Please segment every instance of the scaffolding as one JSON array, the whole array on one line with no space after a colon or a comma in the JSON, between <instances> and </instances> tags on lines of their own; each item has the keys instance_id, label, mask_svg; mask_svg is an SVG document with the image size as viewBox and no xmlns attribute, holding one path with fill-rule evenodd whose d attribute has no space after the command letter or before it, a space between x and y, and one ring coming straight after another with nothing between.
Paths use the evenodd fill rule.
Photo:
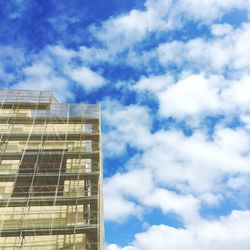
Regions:
<instances>
[{"instance_id":1,"label":"scaffolding","mask_svg":"<svg viewBox=\"0 0 250 250\"><path fill-rule=\"evenodd\" d=\"M102 183L102 170L100 134L100 111L98 105L86 104L72 104L60 103L50 91L8 90L0 90L0 207L0 249L70 249L103 250L103 222L102 193L101 189Z\"/></svg>"}]
</instances>

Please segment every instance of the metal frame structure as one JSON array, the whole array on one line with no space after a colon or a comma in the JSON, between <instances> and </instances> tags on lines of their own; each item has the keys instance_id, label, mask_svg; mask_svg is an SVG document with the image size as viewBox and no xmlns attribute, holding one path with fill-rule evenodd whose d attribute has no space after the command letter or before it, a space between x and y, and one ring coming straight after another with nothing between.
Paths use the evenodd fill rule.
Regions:
<instances>
[{"instance_id":1,"label":"metal frame structure","mask_svg":"<svg viewBox=\"0 0 250 250\"><path fill-rule=\"evenodd\" d=\"M99 106L90 104L75 104L59 103L50 91L8 90L0 90L0 218L0 249L72 249L103 250L103 237L102 176L101 144L100 139L101 133L100 129L101 123Z\"/></svg>"}]
</instances>

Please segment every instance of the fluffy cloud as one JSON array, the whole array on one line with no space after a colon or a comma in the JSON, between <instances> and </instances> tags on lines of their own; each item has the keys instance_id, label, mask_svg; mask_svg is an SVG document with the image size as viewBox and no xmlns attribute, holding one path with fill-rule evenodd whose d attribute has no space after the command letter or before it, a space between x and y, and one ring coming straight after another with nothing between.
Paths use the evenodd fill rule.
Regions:
<instances>
[{"instance_id":1,"label":"fluffy cloud","mask_svg":"<svg viewBox=\"0 0 250 250\"><path fill-rule=\"evenodd\" d=\"M107 82L102 75L92 70L89 65L86 65L82 62L86 60L88 62L90 59L90 55L86 54L86 48L82 47L79 50L67 49L61 46L47 46L49 47L45 50L45 54L57 61L60 64L62 72L57 72L62 75L70 81L74 81L78 86L82 87L85 91L90 92L95 90L103 86ZM78 65L74 65L71 61L75 59L80 59Z\"/></svg>"},{"instance_id":2,"label":"fluffy cloud","mask_svg":"<svg viewBox=\"0 0 250 250\"><path fill-rule=\"evenodd\" d=\"M165 90L169 85L174 83L174 80L172 76L168 74L164 75L155 76L147 77L141 77L141 78L136 84L132 86L132 90L133 89L140 92L141 91L148 91L156 94L157 93L158 93Z\"/></svg>"},{"instance_id":3,"label":"fluffy cloud","mask_svg":"<svg viewBox=\"0 0 250 250\"><path fill-rule=\"evenodd\" d=\"M105 79L99 74L91 70L90 68L86 67L81 67L77 68L68 68L67 75L79 85L83 87L86 91L92 91L104 85L105 83Z\"/></svg>"},{"instance_id":4,"label":"fluffy cloud","mask_svg":"<svg viewBox=\"0 0 250 250\"><path fill-rule=\"evenodd\" d=\"M136 129L140 128L141 124L134 122L132 114L131 117L132 124L115 121L120 121L119 115L129 111L120 107L123 111L115 116L110 113L110 122L113 118L113 131L119 131L122 135L119 142L124 148L127 145L134 145L143 152L130 159L127 164L127 172L120 174L116 174L105 181L106 212L108 220L116 220L125 219L129 216L141 216L141 208L144 207L160 208L163 213L167 213L172 212L176 214L186 223L191 224L201 220L199 213L201 206L201 202L210 206L218 206L223 199L227 199L227 192L241 189L245 184L247 180L244 176L249 175L250 154L249 150L250 142L249 134L245 128L229 129L231 128L218 126L215 130L212 140L200 131L194 132L191 136L187 137L181 133L175 130L165 131L158 131L154 133L150 133L150 127L142 127L148 139L144 144L140 137L135 135ZM120 207L122 203L129 208L125 211L121 212ZM242 197L230 197L239 203ZM126 123L129 129L122 130ZM228 181L224 180L225 176ZM139 180L143 180L142 184Z\"/></svg>"},{"instance_id":5,"label":"fluffy cloud","mask_svg":"<svg viewBox=\"0 0 250 250\"><path fill-rule=\"evenodd\" d=\"M144 169L135 169L123 174L117 174L106 180L104 187L105 199L105 218L108 220L113 220L118 221L122 219L126 219L129 215L141 217L142 211L142 207L160 208L165 213L174 213L181 217L186 222L193 223L198 220L200 220L198 213L199 205L199 201L195 199L192 195L180 195L166 189L160 188L155 185L151 171ZM139 178L144 182L138 182ZM125 209L121 209L123 205Z\"/></svg>"},{"instance_id":6,"label":"fluffy cloud","mask_svg":"<svg viewBox=\"0 0 250 250\"><path fill-rule=\"evenodd\" d=\"M134 247L130 246L128 246L121 248L115 244L109 244L111 245L107 245L105 246L105 250L134 250Z\"/></svg>"},{"instance_id":7,"label":"fluffy cloud","mask_svg":"<svg viewBox=\"0 0 250 250\"><path fill-rule=\"evenodd\" d=\"M218 93L218 87L214 83L217 79L212 79L214 78L207 79L200 75L193 75L181 80L177 83L170 86L164 91L160 92L158 96L160 105L160 114L164 116L171 116L179 118L185 116L198 116L205 111L211 113L216 112L219 106Z\"/></svg>"},{"instance_id":8,"label":"fluffy cloud","mask_svg":"<svg viewBox=\"0 0 250 250\"><path fill-rule=\"evenodd\" d=\"M92 34L107 47L118 52L129 47L134 44L142 41L148 35L153 32L167 31L180 28L187 22L191 20L207 24L220 18L227 13L236 9L243 11L247 11L250 9L250 5L246 1L240 0L236 2L231 0L223 1L219 1L211 0L207 1L187 0L171 1L173 0L159 0L155 1L149 0L145 2L144 9L142 10L133 9L128 13L113 17L103 23L100 28L92 27Z\"/></svg>"},{"instance_id":9,"label":"fluffy cloud","mask_svg":"<svg viewBox=\"0 0 250 250\"><path fill-rule=\"evenodd\" d=\"M229 87L224 89L222 93L222 104L225 108L227 110L231 111L236 110L242 114L246 114L249 110L250 101L250 75L246 75L241 78L241 79L234 81L233 80Z\"/></svg>"},{"instance_id":10,"label":"fluffy cloud","mask_svg":"<svg viewBox=\"0 0 250 250\"><path fill-rule=\"evenodd\" d=\"M68 81L58 75L53 68L53 66L48 63L44 62L40 62L38 63L34 63L34 64L23 69L24 75L24 80L12 86L13 88L22 89L52 90L55 96L59 98L59 100L64 100L73 98L73 94L69 89Z\"/></svg>"},{"instance_id":11,"label":"fluffy cloud","mask_svg":"<svg viewBox=\"0 0 250 250\"><path fill-rule=\"evenodd\" d=\"M93 28L93 33L96 38L102 42L108 47L113 50L117 51L117 52L125 48L130 45L142 41L148 33L158 29L163 29L163 24L158 12L156 12L154 8L148 7L145 11L137 10L132 10L127 14L112 18L111 18L103 24L101 28L97 29L98 28Z\"/></svg>"},{"instance_id":12,"label":"fluffy cloud","mask_svg":"<svg viewBox=\"0 0 250 250\"><path fill-rule=\"evenodd\" d=\"M141 205L136 204L135 201L130 201L127 197L133 197L139 199L139 198L147 196L153 187L153 185L150 174L146 171L135 170L124 174L117 174L110 178L105 181L104 185L105 203L104 201L105 218L106 220L119 221L125 220L129 216L136 216L140 217L141 213L142 213L142 209ZM141 183L137 182L140 177L144 180L143 185L142 189Z\"/></svg>"},{"instance_id":13,"label":"fluffy cloud","mask_svg":"<svg viewBox=\"0 0 250 250\"><path fill-rule=\"evenodd\" d=\"M248 43L250 36L250 26L248 22L234 31L231 26L226 24L220 25L215 24L212 28L212 32L215 36L215 37L208 39L197 38L189 40L186 42L176 41L160 44L157 50L160 63L164 66L175 63L176 65L183 66L187 69L194 70L201 70L209 72L222 72L226 68L233 70L243 70L249 72L250 61L247 53L250 48Z\"/></svg>"},{"instance_id":14,"label":"fluffy cloud","mask_svg":"<svg viewBox=\"0 0 250 250\"><path fill-rule=\"evenodd\" d=\"M250 237L249 237L250 215L250 211L234 211L227 217L222 217L217 221L207 221L200 224L191 226L187 228L175 228L164 225L151 226L147 232L135 234L135 240L131 246L120 248L115 245L107 246L107 250L117 249L126 250L151 250L156 249L161 250L165 250L166 248L176 250L183 249L184 245L187 250L199 249L206 250L216 249L221 250L225 249L232 250L237 249L248 250Z\"/></svg>"},{"instance_id":15,"label":"fluffy cloud","mask_svg":"<svg viewBox=\"0 0 250 250\"><path fill-rule=\"evenodd\" d=\"M245 115L249 112L250 102L250 75L244 75L236 79L227 79L222 75L193 74L189 72L183 72L183 74L179 76L179 80L174 80L173 77L164 75L144 77L131 87L137 91L139 95L144 93L144 91L148 91L155 96L159 103L159 114L163 117L173 117L181 120L187 118L190 120L199 122L207 116L223 114L238 114Z\"/></svg>"},{"instance_id":16,"label":"fluffy cloud","mask_svg":"<svg viewBox=\"0 0 250 250\"><path fill-rule=\"evenodd\" d=\"M179 216L187 227L182 229L172 228L166 225L151 227L148 232L137 234L133 245L122 248L114 244L107 246L107 249L137 249L165 249L166 245L176 249L183 248L183 242L187 249L211 249L211 242L215 242L218 249L230 248L222 241L227 238L226 228L232 228L233 220L238 212L234 212L226 218L210 222L201 217L200 210L202 206L211 207L219 207L221 202L229 198L236 200L240 204L247 194L247 186L249 171L249 136L245 127L234 129L222 125L215 127L211 138L206 135L201 125L205 117L221 114L228 116L240 114L245 123L249 123L247 117L248 109L249 67L250 63L247 54L248 49L249 24L244 24L237 29L228 24L213 24L209 38L196 38L185 41L174 41L161 44L154 50L137 55L130 46L140 42L150 33L169 30L188 19L208 24L235 8L241 9L248 8L243 2L239 2L237 8L232 0L221 3L210 1L199 3L195 1L179 1L173 8L170 1L148 1L144 10L134 10L128 14L109 19L101 28L93 31L97 38L109 49L111 44L116 52L129 48L130 64L136 67L140 63L145 65L153 59L158 61L164 69L161 75L154 74L140 78L130 89L142 95L146 92L152 93L160 103L158 113L162 117L173 117L178 120L195 120L194 133L188 137L174 129L170 131L162 130L151 133L151 124L148 120L148 111L137 105L123 106L115 102L106 103L104 110L105 124L109 124L110 130L103 135L108 156L116 156L125 152L126 146L131 146L142 151L127 162L127 168L123 174L116 174L108 179L105 184L105 198L110 201L106 207L107 220L119 221L124 220L129 216L143 217L143 208L159 208L165 214L171 212ZM218 230L226 233L221 238L217 237L218 232L209 238L206 230ZM129 209L121 214L119 210L122 203ZM172 66L181 70L177 74L171 71ZM239 241L236 236L232 241L234 247ZM163 2L167 4L166 8L158 9ZM231 194L236 191L242 194L237 197ZM150 27L147 22L150 18L154 19ZM201 226L203 231L197 236L199 231L197 225ZM173 13L166 14L166 10L172 9ZM241 249L248 249L245 242ZM181 13L180 20L175 13ZM152 245L146 240L150 238ZM151 13L161 13L156 16ZM242 241L247 242L246 236ZM206 10L201 13L200 8ZM111 31L110 36L106 35Z\"/></svg>"},{"instance_id":17,"label":"fluffy cloud","mask_svg":"<svg viewBox=\"0 0 250 250\"><path fill-rule=\"evenodd\" d=\"M108 120L113 132L118 133L119 142L112 141L111 145L117 150L116 144L123 146L116 152L120 153L127 145L135 145L139 150L143 150L142 154L137 155L128 162L126 173L114 175L105 181L105 194L106 204L105 211L107 220L115 220L119 221L124 220L129 216L136 216L140 217L142 212L142 207L160 208L163 213L173 212L182 218L182 220L190 224L200 220L199 210L202 202L210 206L217 206L221 200L225 199L225 190L235 189L236 191L244 186L238 184L240 179L236 180L236 175L241 176L249 175L249 165L250 161L249 154L250 137L244 128L233 129L221 127L217 127L214 133L212 140L208 138L203 133L197 131L191 136L187 137L181 133L176 131L159 131L155 133L150 133L150 126L145 127L137 119L133 119L134 115L144 110L138 107L132 106L126 108L111 101L111 110L117 110L117 115L113 114L109 109L106 110L107 114L105 115ZM138 128L143 130L146 136L142 135L142 140L136 133ZM123 203L127 210L119 209ZM228 182L222 180L226 175L228 179ZM128 121L126 115L130 114L130 121ZM173 187L177 192L170 191ZM143 117L145 118L147 113L144 113ZM110 147L109 143L104 147ZM142 178L144 183L139 182ZM162 185L168 187L163 189Z\"/></svg>"},{"instance_id":18,"label":"fluffy cloud","mask_svg":"<svg viewBox=\"0 0 250 250\"><path fill-rule=\"evenodd\" d=\"M232 34L233 30L233 26L227 23L223 23L225 24L216 24L212 25L211 30L212 34L215 36L221 36L228 35Z\"/></svg>"},{"instance_id":19,"label":"fluffy cloud","mask_svg":"<svg viewBox=\"0 0 250 250\"><path fill-rule=\"evenodd\" d=\"M123 105L116 101L107 100L102 103L103 105L103 120L106 125L106 131L103 137L106 155L110 156L115 155L123 154L128 144L139 149L146 146L150 144L150 133L148 128L151 126L151 119L147 108L136 105L123 106Z\"/></svg>"},{"instance_id":20,"label":"fluffy cloud","mask_svg":"<svg viewBox=\"0 0 250 250\"><path fill-rule=\"evenodd\" d=\"M184 18L188 20L189 19L206 23L209 23L221 17L227 13L235 9L242 10L246 10L250 7L249 3L243 0L236 0L238 1L230 0L219 1L213 0L204 1L194 0L182 0L177 2L176 11L179 14L183 14Z\"/></svg>"},{"instance_id":21,"label":"fluffy cloud","mask_svg":"<svg viewBox=\"0 0 250 250\"><path fill-rule=\"evenodd\" d=\"M110 221L120 222L121 223L125 220L130 216L137 216L139 217L142 212L142 207L137 205L133 202L123 198L121 194L111 195L107 194L109 193L105 193L105 204L104 208L105 220Z\"/></svg>"},{"instance_id":22,"label":"fluffy cloud","mask_svg":"<svg viewBox=\"0 0 250 250\"><path fill-rule=\"evenodd\" d=\"M149 150L145 151L143 156L137 165L142 165L146 167L149 167L154 170L154 175L159 181L176 188L183 192L199 192L218 191L220 188L221 182L224 175L237 172L245 173L249 173L249 157L245 155L249 153L249 137L247 133L242 131L238 131L226 130L226 133L231 134L231 139L226 139L222 140L221 137L225 130L217 131L217 136L215 136L213 141L208 140L204 135L197 133L188 138L176 132L160 132L154 135L153 144L154 146ZM237 146L231 145L232 141L238 142L238 146L240 144L240 149L234 150ZM245 144L241 143L239 138L236 137L241 134L244 138ZM157 158L157 162L153 160ZM228 157L230 154L230 160Z\"/></svg>"},{"instance_id":23,"label":"fluffy cloud","mask_svg":"<svg viewBox=\"0 0 250 250\"><path fill-rule=\"evenodd\" d=\"M65 64L67 67L68 65L72 66L72 65L71 61L75 59L79 61L80 63L86 67L89 67L93 65L97 65L102 62L110 63L114 63L114 62L117 58L115 57L115 53L112 52L107 50L94 47L79 46L77 49L70 49L60 45L55 45L53 46L47 46L46 50L48 54L52 57L59 60Z\"/></svg>"},{"instance_id":24,"label":"fluffy cloud","mask_svg":"<svg viewBox=\"0 0 250 250\"><path fill-rule=\"evenodd\" d=\"M24 64L23 54L17 50L12 51L12 54L16 52L15 59L15 64L21 64L22 67L18 66L19 76L12 87L13 88L28 89L39 89L52 90L55 95L62 101L71 100L75 97L73 91L74 86L82 87L87 93L93 91L103 86L106 82L103 76L94 71L89 66L85 66L80 60L79 65L73 65L72 60L77 57L77 51L72 49L67 49L62 46L48 46L38 54L33 54ZM8 73L8 78L13 81L13 72ZM3 68L0 72L0 78L2 71L2 75L7 78ZM10 51L5 49L5 54ZM7 66L6 62L4 66Z\"/></svg>"}]
</instances>

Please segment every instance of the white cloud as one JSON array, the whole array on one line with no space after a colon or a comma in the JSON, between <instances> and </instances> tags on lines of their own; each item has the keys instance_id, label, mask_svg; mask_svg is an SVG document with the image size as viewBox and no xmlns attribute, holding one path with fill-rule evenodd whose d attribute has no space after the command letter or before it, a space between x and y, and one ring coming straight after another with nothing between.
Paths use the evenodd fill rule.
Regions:
<instances>
[{"instance_id":1,"label":"white cloud","mask_svg":"<svg viewBox=\"0 0 250 250\"><path fill-rule=\"evenodd\" d=\"M31 77L42 77L47 76L52 73L52 69L53 70L50 66L50 65L43 63L36 63L31 66L24 68L24 70L23 70L26 76L27 75Z\"/></svg>"},{"instance_id":2,"label":"white cloud","mask_svg":"<svg viewBox=\"0 0 250 250\"><path fill-rule=\"evenodd\" d=\"M241 173L249 173L249 168L248 168L250 157L245 155L247 151L249 154L249 143L242 144L239 150L234 150L234 146L230 145L231 141L226 139L222 144L221 141L221 137L215 137L213 141L208 140L206 137L198 132L193 134L191 137L186 137L173 131L174 132L157 132L152 138L152 147L144 152L143 157L138 161L137 165L153 169L155 178L159 181L176 188L183 192L196 192L201 193L211 191L219 192L221 188L222 177L226 174L238 172ZM249 137L246 133L247 141L249 141ZM245 132L237 132L240 134ZM235 132L229 131L233 134ZM240 143L238 139L233 139L238 141Z\"/></svg>"},{"instance_id":3,"label":"white cloud","mask_svg":"<svg viewBox=\"0 0 250 250\"><path fill-rule=\"evenodd\" d=\"M240 120L241 120L245 128L249 133L250 129L250 115L246 114L240 116Z\"/></svg>"},{"instance_id":4,"label":"white cloud","mask_svg":"<svg viewBox=\"0 0 250 250\"><path fill-rule=\"evenodd\" d=\"M106 245L105 248L105 250L135 250L135 248L131 246L126 246L121 248L115 244L109 244L111 245Z\"/></svg>"},{"instance_id":5,"label":"white cloud","mask_svg":"<svg viewBox=\"0 0 250 250\"><path fill-rule=\"evenodd\" d=\"M104 148L106 155L110 156L122 154L126 148L126 145L129 144L134 147L139 148L146 147L150 142L150 133L148 129L151 125L151 119L148 110L144 107L137 105L122 106L119 102L107 100L102 103L103 107L103 117L104 123L108 125L109 129L103 134Z\"/></svg>"},{"instance_id":6,"label":"white cloud","mask_svg":"<svg viewBox=\"0 0 250 250\"><path fill-rule=\"evenodd\" d=\"M206 205L216 207L214 206L219 205L219 203L222 199L224 197L220 194L215 194L211 192L207 192L203 193L203 194L199 196L200 200Z\"/></svg>"},{"instance_id":7,"label":"white cloud","mask_svg":"<svg viewBox=\"0 0 250 250\"><path fill-rule=\"evenodd\" d=\"M89 47L81 46L79 49L78 53L77 51L77 56L82 59L83 62L90 65L95 65L101 62L103 62L114 63L117 59L115 56L115 52L114 52L111 50L102 49L93 47Z\"/></svg>"},{"instance_id":8,"label":"white cloud","mask_svg":"<svg viewBox=\"0 0 250 250\"><path fill-rule=\"evenodd\" d=\"M58 62L61 66L61 72L57 72L65 78L70 78L67 80L73 80L77 85L82 87L85 91L90 92L95 90L103 86L106 82L105 78L100 74L94 71L88 66L84 65L86 64L93 63L93 59L94 60L98 58L93 58L93 54L96 49L94 48L89 49L82 47L79 48L79 50L67 49L62 46L48 46L44 53L54 60ZM77 58L83 60L76 66L72 64L72 60ZM97 52L94 53L97 54ZM100 56L99 58L100 62Z\"/></svg>"},{"instance_id":9,"label":"white cloud","mask_svg":"<svg viewBox=\"0 0 250 250\"><path fill-rule=\"evenodd\" d=\"M229 179L227 183L229 187L235 190L249 190L250 184L250 176L248 175L241 175L237 176L233 176Z\"/></svg>"},{"instance_id":10,"label":"white cloud","mask_svg":"<svg viewBox=\"0 0 250 250\"><path fill-rule=\"evenodd\" d=\"M146 77L142 77L132 88L140 94L146 91L153 93L158 98L159 104L159 113L163 116L172 116L179 119L183 119L188 118L197 121L207 115L226 113L245 115L249 112L250 102L249 89L250 61L248 56L250 35L250 24L246 23L241 25L238 29L233 29L229 24L216 24L212 26L212 33L214 37L207 39L197 38L189 40L185 42L176 41L160 44L157 49L158 54L156 57L155 50L144 54L152 53L158 60L168 73L169 66L173 65L182 68L182 72L175 76L176 80L172 78L171 73Z\"/></svg>"},{"instance_id":11,"label":"white cloud","mask_svg":"<svg viewBox=\"0 0 250 250\"><path fill-rule=\"evenodd\" d=\"M241 155L245 155L249 153L249 152L250 141L249 134L246 130L242 129L236 129L222 128L217 130L215 134L216 140L216 144L222 149L241 154Z\"/></svg>"},{"instance_id":12,"label":"white cloud","mask_svg":"<svg viewBox=\"0 0 250 250\"><path fill-rule=\"evenodd\" d=\"M145 205L152 207L159 208L166 214L170 212L177 214L182 220L185 224L198 223L196 222L201 220L201 219L198 212L200 207L199 201L191 195L181 195L174 192L168 191L167 189L159 188L155 188L152 192L147 194L141 202Z\"/></svg>"},{"instance_id":13,"label":"white cloud","mask_svg":"<svg viewBox=\"0 0 250 250\"><path fill-rule=\"evenodd\" d=\"M224 69L227 68L235 70L244 70L244 72L249 72L250 68L250 60L247 54L250 48L250 46L248 42L250 38L250 23L245 23L239 28L232 31L230 26L226 24L222 25L212 25L212 33L217 36L207 39L197 38L189 40L186 42L175 41L161 44L158 48L158 54L159 60L162 65L167 67L170 64L175 64L181 66L185 66L185 68L190 70L197 69L209 72L220 72Z\"/></svg>"},{"instance_id":14,"label":"white cloud","mask_svg":"<svg viewBox=\"0 0 250 250\"><path fill-rule=\"evenodd\" d=\"M141 207L136 205L135 203L124 198L120 195L113 195L115 196L109 195L105 195L105 203L104 210L105 220L110 221L115 221L121 223L125 220L130 216L138 216L142 213L142 209Z\"/></svg>"},{"instance_id":15,"label":"white cloud","mask_svg":"<svg viewBox=\"0 0 250 250\"><path fill-rule=\"evenodd\" d=\"M110 51L103 49L92 47L81 46L76 49L70 49L60 45L57 45L53 46L47 46L46 50L50 55L56 59L58 58L60 61L67 65L70 64L72 59L77 59L83 63L86 67L99 64L101 62L105 62L114 63L114 62L117 58L115 57L115 53L113 53L110 49Z\"/></svg>"},{"instance_id":16,"label":"white cloud","mask_svg":"<svg viewBox=\"0 0 250 250\"><path fill-rule=\"evenodd\" d=\"M151 207L160 208L165 214L171 211L177 214L185 221L195 221L200 219L199 214L200 201L209 206L217 206L225 197L227 188L236 188L232 181L228 183L222 179L226 176L231 180L237 175L249 175L250 153L249 149L250 137L245 127L235 129L224 127L221 125L216 127L212 138L209 138L198 129L191 136L187 137L180 132L173 129L169 131L161 130L154 133L150 133L151 125L151 120L147 109L137 105L123 106L117 102L107 100L104 104L104 109L103 114L105 122L110 128L104 135L104 142L106 155L112 156L122 154L128 145L143 151L129 160L126 166L126 172L122 174L117 174L108 179L105 185L105 189L106 199L111 199L111 207L107 206L106 211L109 220L124 219L128 216L133 215L140 216L138 207ZM121 202L128 202L127 206L129 207L126 212L120 214L111 211L113 209L119 211ZM167 189L174 188L177 192L172 192ZM203 80L202 76L197 76L197 78ZM117 199L117 210L115 204L115 199ZM209 82L204 80L207 87ZM203 105L199 103L198 108ZM152 86L145 84L144 86ZM139 180L143 179L143 183Z\"/></svg>"},{"instance_id":17,"label":"white cloud","mask_svg":"<svg viewBox=\"0 0 250 250\"><path fill-rule=\"evenodd\" d=\"M179 14L183 14L184 18L202 22L207 23L209 23L223 16L224 14L236 9L243 10L247 10L250 6L248 2L243 0L225 0L221 1L211 0L202 1L196 0L182 0L177 2L176 11Z\"/></svg>"},{"instance_id":18,"label":"white cloud","mask_svg":"<svg viewBox=\"0 0 250 250\"><path fill-rule=\"evenodd\" d=\"M65 62L69 62L72 58L77 56L78 55L77 51L73 50L74 49L69 49L59 45L54 45L56 46L47 46L46 50L47 50L49 55L50 53L53 57L60 58L61 62L63 60Z\"/></svg>"},{"instance_id":19,"label":"white cloud","mask_svg":"<svg viewBox=\"0 0 250 250\"><path fill-rule=\"evenodd\" d=\"M76 86L82 87L85 91L90 92L102 87L106 82L103 76L92 70L87 66L84 66L80 61L78 66L73 66L72 59L77 57L78 53L76 50L68 49L62 46L48 46L38 54L33 54L30 58L30 63L27 65L22 65L23 67L19 69L22 76L22 80L17 81L11 88L30 89L39 89L52 90L55 95L61 101L69 101L75 98L73 92L74 88L73 81ZM20 54L19 60L23 61ZM16 57L18 60L18 52ZM0 71L0 78L1 76L1 69Z\"/></svg>"},{"instance_id":20,"label":"white cloud","mask_svg":"<svg viewBox=\"0 0 250 250\"><path fill-rule=\"evenodd\" d=\"M104 85L106 81L105 80L101 75L91 70L90 68L86 67L73 68L68 67L67 71L67 75L73 80L80 86L82 86L87 92L92 91Z\"/></svg>"},{"instance_id":21,"label":"white cloud","mask_svg":"<svg viewBox=\"0 0 250 250\"><path fill-rule=\"evenodd\" d=\"M239 249L244 250L248 250L250 238L249 234L250 220L250 211L234 211L227 217L222 217L216 221L203 221L202 223L185 228L175 228L164 225L159 225L151 226L148 231L136 234L134 242L129 246L122 248L112 244L112 248L106 248L109 249L116 249L147 250L167 250L165 249L182 250L184 246L186 250L209 250L213 249L224 250L224 249L231 250Z\"/></svg>"},{"instance_id":22,"label":"white cloud","mask_svg":"<svg viewBox=\"0 0 250 250\"><path fill-rule=\"evenodd\" d=\"M146 206L153 208L160 208L165 213L174 213L180 216L186 222L193 223L200 219L198 212L199 208L199 201L191 195L180 195L174 192L168 191L167 189L159 188L155 185L151 171L144 169L135 169L123 174L117 174L106 180L104 187L105 201L105 219L119 221L122 219L126 219L130 215L140 217L143 210L141 208ZM143 183L139 181L143 179ZM121 209L123 205L125 209ZM134 200L132 203L131 199Z\"/></svg>"},{"instance_id":23,"label":"white cloud","mask_svg":"<svg viewBox=\"0 0 250 250\"><path fill-rule=\"evenodd\" d=\"M217 206L224 197L228 188L238 189L233 179L236 174L244 176L249 174L249 167L250 162L249 151L249 140L250 138L244 129L217 128L213 140L208 140L205 136L198 132L187 138L179 132L171 131L160 131L150 136L150 140L151 144L144 148L144 153L139 156L134 157L127 165L128 171L122 174L117 174L109 178L105 184L105 191L106 199L114 201L114 197L118 200L117 210L114 202L107 202L113 206L106 206L106 212L108 215L108 219L116 220L120 217L119 213L111 212L113 209L119 211L120 198L124 203L128 202L130 209L121 214L123 219L131 215L139 216L141 214L135 209L142 206L160 208L164 213L173 212L190 224L201 219L199 215L200 202L212 206ZM176 189L177 193L170 191L166 188L162 188L162 185ZM230 181L228 183L223 181L224 176L228 176ZM243 187L238 184L238 188Z\"/></svg>"},{"instance_id":24,"label":"white cloud","mask_svg":"<svg viewBox=\"0 0 250 250\"><path fill-rule=\"evenodd\" d=\"M213 35L215 36L219 36L230 35L233 31L233 26L229 24L225 23L223 24L216 24L212 25L211 30Z\"/></svg>"},{"instance_id":25,"label":"white cloud","mask_svg":"<svg viewBox=\"0 0 250 250\"><path fill-rule=\"evenodd\" d=\"M163 117L173 117L182 120L187 119L196 126L201 122L204 117L223 113L227 115L232 114L244 116L250 111L250 75L244 75L236 79L225 79L222 75L202 74L190 74L190 72L182 72L182 75L179 75L179 80L175 81L172 76L160 75L146 78L142 78L134 85L130 88L136 90L139 95L143 95L144 91L148 91L156 96L159 103L159 114Z\"/></svg>"},{"instance_id":26,"label":"white cloud","mask_svg":"<svg viewBox=\"0 0 250 250\"><path fill-rule=\"evenodd\" d=\"M134 201L130 201L127 197L133 197L138 199L141 197L146 197L153 187L153 185L150 174L146 171L135 170L130 172L123 174L118 173L105 181L104 186L104 191L105 203L104 201L105 219L107 220L120 221L124 220L129 216L136 216L140 217L141 213L142 213L142 209L141 205L137 205ZM143 179L143 189L142 187L142 183L139 182L139 178Z\"/></svg>"},{"instance_id":27,"label":"white cloud","mask_svg":"<svg viewBox=\"0 0 250 250\"><path fill-rule=\"evenodd\" d=\"M222 93L222 98L223 104L226 110L232 111L233 110L237 110L237 112L239 112L243 114L249 111L250 107L250 75L243 76L243 77L237 81L232 81L231 85L229 88L225 88Z\"/></svg>"},{"instance_id":28,"label":"white cloud","mask_svg":"<svg viewBox=\"0 0 250 250\"><path fill-rule=\"evenodd\" d=\"M154 185L150 171L149 171L145 169L136 169L135 167L135 169L128 172L122 174L118 173L106 180L104 188L106 194L112 194L121 193L125 195L126 196L130 196L143 198L143 199L147 197L150 192L154 189ZM142 183L138 181L140 178L143 179L143 188L141 188Z\"/></svg>"},{"instance_id":29,"label":"white cloud","mask_svg":"<svg viewBox=\"0 0 250 250\"><path fill-rule=\"evenodd\" d=\"M103 23L101 27L102 28L92 27L92 32L94 36L111 50L119 52L120 51L127 48L136 43L143 41L147 35L153 32L169 31L169 30L181 28L185 23L191 20L194 21L198 21L202 23L209 24L234 10L248 11L250 9L250 5L247 1L241 0L236 2L232 0L221 1L211 0L207 1L189 0L181 0L177 1L165 0L159 0L155 1L149 0L145 2L144 10L133 9L128 13L113 17Z\"/></svg>"},{"instance_id":30,"label":"white cloud","mask_svg":"<svg viewBox=\"0 0 250 250\"><path fill-rule=\"evenodd\" d=\"M103 42L106 46L112 50L117 51L117 52L126 48L130 45L140 41L145 38L148 33L160 28L162 28L162 23L161 18L155 10L151 8L148 8L144 11L132 9L129 13L120 15L121 16L111 18L107 21L103 23L101 29L93 28L93 33L96 38Z\"/></svg>"},{"instance_id":31,"label":"white cloud","mask_svg":"<svg viewBox=\"0 0 250 250\"><path fill-rule=\"evenodd\" d=\"M30 66L23 69L24 75L24 80L16 84L11 88L23 89L46 90L51 90L56 97L61 101L62 101L73 98L73 94L70 89L68 85L68 81L64 78L59 76L58 75L53 68L53 66L51 66L49 61L42 61L38 63L34 63Z\"/></svg>"},{"instance_id":32,"label":"white cloud","mask_svg":"<svg viewBox=\"0 0 250 250\"><path fill-rule=\"evenodd\" d=\"M164 116L171 116L179 118L186 116L198 116L205 111L212 112L217 111L219 105L218 94L217 95L218 89L214 83L218 79L214 78L207 79L200 75L192 75L166 88L166 90L159 93L158 95L160 106L160 114Z\"/></svg>"},{"instance_id":33,"label":"white cloud","mask_svg":"<svg viewBox=\"0 0 250 250\"><path fill-rule=\"evenodd\" d=\"M152 76L146 77L141 77L139 81L135 84L131 88L137 91L148 91L153 93L157 93L161 91L167 89L165 88L174 82L174 81L173 77L169 74L165 74L167 75Z\"/></svg>"}]
</instances>

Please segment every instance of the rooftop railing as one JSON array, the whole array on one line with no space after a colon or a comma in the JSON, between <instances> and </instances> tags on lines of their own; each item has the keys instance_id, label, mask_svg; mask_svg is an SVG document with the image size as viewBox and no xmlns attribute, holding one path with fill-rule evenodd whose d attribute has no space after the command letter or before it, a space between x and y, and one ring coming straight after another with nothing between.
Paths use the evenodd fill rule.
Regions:
<instances>
[{"instance_id":1,"label":"rooftop railing","mask_svg":"<svg viewBox=\"0 0 250 250\"><path fill-rule=\"evenodd\" d=\"M15 90L10 89L6 90L0 90L0 108L11 108L12 106L16 108L20 108L25 107L24 105L30 106L31 112L31 117L44 118L57 118L68 119L85 117L88 118L98 118L100 114L99 105L95 104L81 104L83 103L76 104L60 103L53 95L51 91L22 90Z\"/></svg>"},{"instance_id":2,"label":"rooftop railing","mask_svg":"<svg viewBox=\"0 0 250 250\"><path fill-rule=\"evenodd\" d=\"M42 91L34 90L21 90L7 89L3 89L5 90L0 90L0 102L3 103L12 103L16 102L21 103L27 103L25 102L32 103L40 102L45 103L58 103L58 101L53 95L51 91L41 90Z\"/></svg>"},{"instance_id":3,"label":"rooftop railing","mask_svg":"<svg viewBox=\"0 0 250 250\"><path fill-rule=\"evenodd\" d=\"M58 103L54 104L54 103L50 105L50 109L48 110L32 110L31 115L33 117L41 118L45 117L52 118L65 118L63 119L72 118L77 118L81 117L92 118L98 118L100 113L99 106L100 105L92 104L72 104Z\"/></svg>"}]
</instances>

